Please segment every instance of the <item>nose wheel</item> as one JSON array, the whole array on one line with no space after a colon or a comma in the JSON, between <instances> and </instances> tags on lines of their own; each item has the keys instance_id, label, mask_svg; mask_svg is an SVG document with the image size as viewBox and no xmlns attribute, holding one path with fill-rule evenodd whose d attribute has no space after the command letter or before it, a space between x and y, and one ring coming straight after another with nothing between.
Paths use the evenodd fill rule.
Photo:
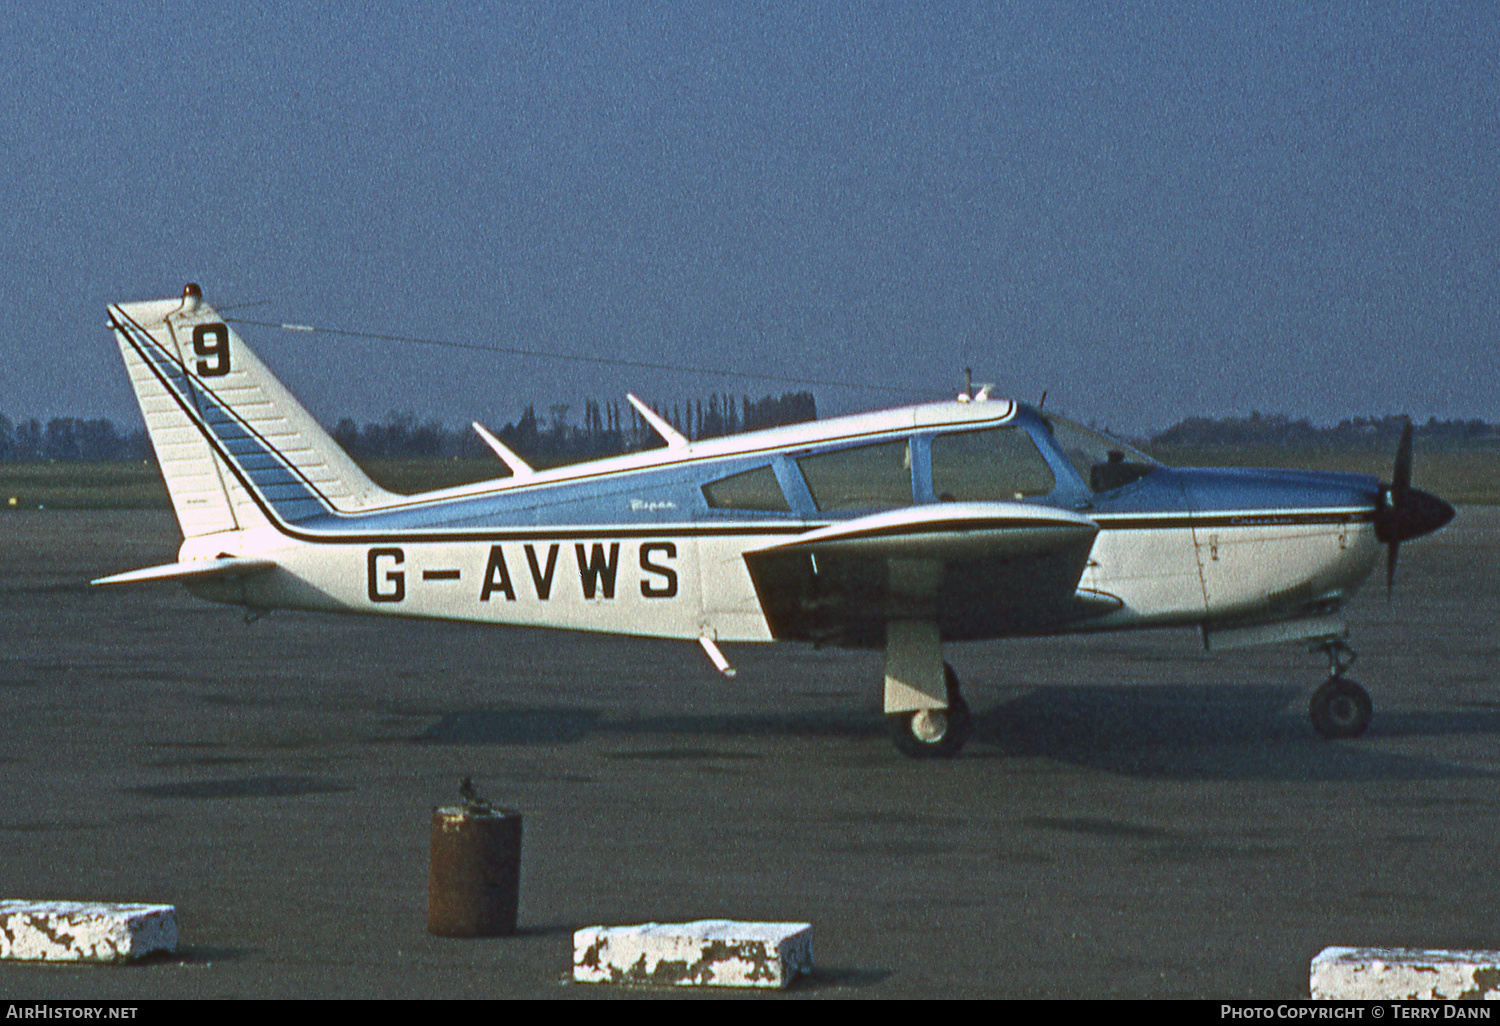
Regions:
<instances>
[{"instance_id":1,"label":"nose wheel","mask_svg":"<svg viewBox=\"0 0 1500 1026\"><path fill-rule=\"evenodd\" d=\"M972 730L971 712L961 693L959 679L950 665L944 663L947 709L924 709L913 712L893 714L888 717L892 738L896 748L906 757L918 759L952 758L962 749Z\"/></svg>"},{"instance_id":2,"label":"nose wheel","mask_svg":"<svg viewBox=\"0 0 1500 1026\"><path fill-rule=\"evenodd\" d=\"M1341 637L1321 640L1315 650L1323 650L1329 658L1330 677L1314 691L1309 704L1310 719L1315 730L1324 738L1339 739L1358 737L1367 730L1372 714L1372 702L1364 687L1343 675L1358 657Z\"/></svg>"}]
</instances>

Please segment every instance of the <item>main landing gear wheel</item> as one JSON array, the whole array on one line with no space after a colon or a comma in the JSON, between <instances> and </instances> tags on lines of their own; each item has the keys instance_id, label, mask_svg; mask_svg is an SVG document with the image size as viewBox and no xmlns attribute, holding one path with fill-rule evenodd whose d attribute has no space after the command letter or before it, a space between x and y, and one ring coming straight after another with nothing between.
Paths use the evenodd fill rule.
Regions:
<instances>
[{"instance_id":1,"label":"main landing gear wheel","mask_svg":"<svg viewBox=\"0 0 1500 1026\"><path fill-rule=\"evenodd\" d=\"M944 663L946 691L948 705L946 709L933 709L893 714L888 717L893 741L897 749L906 757L918 759L951 758L958 754L972 731L971 712L962 696L959 681L951 666Z\"/></svg>"},{"instance_id":2,"label":"main landing gear wheel","mask_svg":"<svg viewBox=\"0 0 1500 1026\"><path fill-rule=\"evenodd\" d=\"M1320 640L1313 650L1323 650L1328 657L1330 676L1312 695L1309 706L1309 714L1314 727L1324 738L1339 739L1358 737L1367 730L1372 714L1372 701L1362 686L1343 675L1358 657L1339 636Z\"/></svg>"},{"instance_id":3,"label":"main landing gear wheel","mask_svg":"<svg viewBox=\"0 0 1500 1026\"><path fill-rule=\"evenodd\" d=\"M1372 715L1372 702L1366 690L1356 682L1340 676L1332 676L1316 689L1310 701L1309 711L1313 727L1325 738L1338 739L1358 737L1366 731Z\"/></svg>"}]
</instances>

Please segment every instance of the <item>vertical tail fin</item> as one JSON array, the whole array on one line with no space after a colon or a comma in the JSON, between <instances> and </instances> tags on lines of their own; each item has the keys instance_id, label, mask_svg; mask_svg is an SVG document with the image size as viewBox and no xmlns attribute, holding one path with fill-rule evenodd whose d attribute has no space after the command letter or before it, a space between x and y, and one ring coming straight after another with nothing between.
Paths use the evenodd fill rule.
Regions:
<instances>
[{"instance_id":1,"label":"vertical tail fin","mask_svg":"<svg viewBox=\"0 0 1500 1026\"><path fill-rule=\"evenodd\" d=\"M254 355L238 335L203 299L197 285L188 285L181 299L116 304L109 308L111 322L185 538L279 523L294 523L325 514L353 513L397 501L397 497L374 484Z\"/></svg>"}]
</instances>

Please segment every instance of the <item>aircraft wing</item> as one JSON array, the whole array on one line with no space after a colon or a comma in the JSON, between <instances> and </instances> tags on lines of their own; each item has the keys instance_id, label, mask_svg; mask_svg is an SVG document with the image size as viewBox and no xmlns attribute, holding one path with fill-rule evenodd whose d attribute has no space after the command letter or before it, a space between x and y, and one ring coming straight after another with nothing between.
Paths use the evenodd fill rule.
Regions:
<instances>
[{"instance_id":1,"label":"aircraft wing","mask_svg":"<svg viewBox=\"0 0 1500 1026\"><path fill-rule=\"evenodd\" d=\"M277 564L271 560L239 557L222 556L216 558L191 560L146 568L92 580L91 585L107 585L162 580L198 580L227 577L244 576L274 568Z\"/></svg>"},{"instance_id":2,"label":"aircraft wing","mask_svg":"<svg viewBox=\"0 0 1500 1026\"><path fill-rule=\"evenodd\" d=\"M885 622L896 619L936 621L944 639L953 640L1037 632L1117 607L1119 601L1078 590L1099 524L1071 511L1027 504L1005 503L941 503L882 512L816 529L793 539L747 553L744 558L775 637L861 647L882 645Z\"/></svg>"}]
</instances>

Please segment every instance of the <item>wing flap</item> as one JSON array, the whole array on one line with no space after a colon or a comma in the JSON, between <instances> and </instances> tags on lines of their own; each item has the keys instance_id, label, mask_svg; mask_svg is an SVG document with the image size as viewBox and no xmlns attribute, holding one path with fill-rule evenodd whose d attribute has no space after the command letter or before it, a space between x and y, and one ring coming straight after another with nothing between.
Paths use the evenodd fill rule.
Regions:
<instances>
[{"instance_id":1,"label":"wing flap","mask_svg":"<svg viewBox=\"0 0 1500 1026\"><path fill-rule=\"evenodd\" d=\"M967 640L1046 631L1075 620L1107 611L1115 603L1079 601L1079 584L1099 526L1091 519L1068 511L1017 503L942 503L879 513L817 529L787 541L747 553L745 559L772 632L778 638L863 647L883 645L885 624L893 619L936 621L944 640Z\"/></svg>"},{"instance_id":2,"label":"wing flap","mask_svg":"<svg viewBox=\"0 0 1500 1026\"><path fill-rule=\"evenodd\" d=\"M883 512L821 528L756 552L791 551L856 554L894 558L958 559L1036 554L1085 539L1091 541L1100 528L1093 519L1067 511L1018 503L943 503Z\"/></svg>"}]
</instances>

